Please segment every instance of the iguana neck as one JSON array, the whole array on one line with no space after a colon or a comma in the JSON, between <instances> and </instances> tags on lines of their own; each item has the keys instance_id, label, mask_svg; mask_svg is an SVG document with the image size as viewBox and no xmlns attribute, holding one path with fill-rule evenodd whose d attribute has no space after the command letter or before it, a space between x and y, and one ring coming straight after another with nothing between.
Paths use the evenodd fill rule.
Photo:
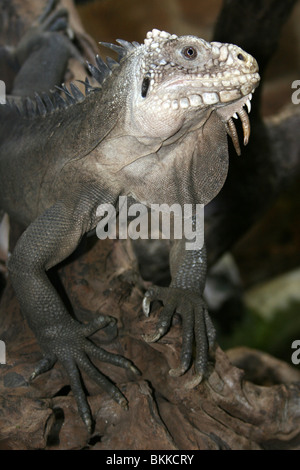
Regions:
<instances>
[{"instance_id":1,"label":"iguana neck","mask_svg":"<svg viewBox=\"0 0 300 470\"><path fill-rule=\"evenodd\" d=\"M228 169L227 136L224 124L217 114L209 110L198 123L187 132L184 126L172 137L164 141L160 139L145 139L123 133L121 121L111 132L95 149L92 153L97 160L100 173L105 174L119 186L121 194L125 194L149 206L153 204L205 204L213 198L218 193L226 178ZM220 152L215 145L216 138L219 143Z\"/></svg>"}]
</instances>

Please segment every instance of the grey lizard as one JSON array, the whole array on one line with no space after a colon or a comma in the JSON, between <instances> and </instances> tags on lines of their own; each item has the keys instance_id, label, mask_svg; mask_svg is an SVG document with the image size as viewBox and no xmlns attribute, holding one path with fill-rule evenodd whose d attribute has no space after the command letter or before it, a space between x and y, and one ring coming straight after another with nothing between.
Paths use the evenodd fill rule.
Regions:
<instances>
[{"instance_id":1,"label":"grey lizard","mask_svg":"<svg viewBox=\"0 0 300 470\"><path fill-rule=\"evenodd\" d=\"M83 236L98 225L97 206L106 203L117 204L120 195L129 196L149 206L154 203L206 204L214 198L223 186L228 170L228 150L227 133L231 136L238 155L241 151L233 118L241 117L245 144L249 141L250 125L245 106L250 110L252 93L259 83L258 65L254 58L237 46L206 41L194 36L180 36L153 29L142 44L118 40L118 44L105 44L118 54L118 61L108 58L106 63L97 55L95 65L89 64L90 72L99 84L95 86L85 79L85 95L72 83L69 90L62 84L63 93L36 93L33 99L26 99L17 105L12 101L0 107L0 204L2 209L26 228L9 259L9 274L24 315L36 336L44 355L33 374L32 378L52 367L58 359L67 371L80 415L90 431L92 424L91 414L80 380L79 369L83 370L115 400L123 406L128 402L122 393L95 368L90 359L94 357L137 372L132 362L118 355L113 355L94 345L87 337L97 330L116 321L111 317L100 316L88 324L81 324L69 315L61 299L47 276L47 271L65 259L75 250ZM195 376L190 386L198 385L206 371L208 352L215 342L215 331L202 297L206 274L206 258L205 247L199 250L185 250L185 239L173 241L170 257L172 281L168 288L154 286L146 292L143 304L144 311L148 316L152 300L160 300L164 305L158 321L155 334L147 337L146 341L156 341L168 331L174 312L180 313L183 323L181 365L169 372L174 376L182 375L192 364L192 349L195 342Z\"/></svg>"}]
</instances>

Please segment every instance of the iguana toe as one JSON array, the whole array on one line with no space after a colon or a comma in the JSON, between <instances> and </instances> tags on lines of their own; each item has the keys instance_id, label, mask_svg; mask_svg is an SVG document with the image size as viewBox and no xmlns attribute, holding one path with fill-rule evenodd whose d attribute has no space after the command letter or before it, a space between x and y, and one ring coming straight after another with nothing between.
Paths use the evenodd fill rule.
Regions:
<instances>
[{"instance_id":1,"label":"iguana toe","mask_svg":"<svg viewBox=\"0 0 300 470\"><path fill-rule=\"evenodd\" d=\"M153 342L157 341L169 330L173 315L177 312L182 318L182 344L180 364L177 368L171 369L168 373L173 377L178 377L184 374L189 368L193 360L196 373L192 380L185 387L192 388L200 383L207 370L208 357L209 351L213 346L215 342L215 330L207 311L206 306L201 296L195 294L185 289L171 287L167 288L154 286L145 293L144 302L150 313L150 305L152 301L159 300L164 304L164 308L160 313L155 332L151 335L144 335L144 340L148 342ZM192 356L195 344L195 357Z\"/></svg>"}]
</instances>

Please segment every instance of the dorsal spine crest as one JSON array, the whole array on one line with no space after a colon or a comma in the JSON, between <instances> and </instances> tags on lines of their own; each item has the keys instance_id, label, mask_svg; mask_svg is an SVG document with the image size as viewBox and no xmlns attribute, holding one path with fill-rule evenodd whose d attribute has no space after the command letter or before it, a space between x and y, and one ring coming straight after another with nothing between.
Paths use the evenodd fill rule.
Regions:
<instances>
[{"instance_id":1,"label":"dorsal spine crest","mask_svg":"<svg viewBox=\"0 0 300 470\"><path fill-rule=\"evenodd\" d=\"M60 87L56 85L56 90L48 93L43 92L40 94L34 93L34 99L28 98L22 99L18 104L12 99L7 101L6 105L19 114L24 117L33 118L37 116L44 117L59 109L64 109L77 103L81 102L92 92L101 89L102 85L110 76L115 69L117 69L121 61L134 51L140 44L136 42L131 43L125 40L117 39L118 45L110 43L100 42L101 45L111 49L119 55L117 61L110 57L106 57L106 62L98 55L95 56L95 64L87 63L87 67L92 77L93 77L101 87L92 85L87 76L85 81L77 80L85 86L85 93L84 95L75 84L71 82L68 89L64 83ZM63 92L62 96L59 92Z\"/></svg>"}]
</instances>

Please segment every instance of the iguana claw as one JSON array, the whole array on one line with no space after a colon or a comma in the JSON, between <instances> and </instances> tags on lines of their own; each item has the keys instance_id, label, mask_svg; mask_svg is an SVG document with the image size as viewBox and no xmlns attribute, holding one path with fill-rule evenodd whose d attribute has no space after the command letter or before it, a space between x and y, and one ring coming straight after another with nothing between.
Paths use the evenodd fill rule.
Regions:
<instances>
[{"instance_id":1,"label":"iguana claw","mask_svg":"<svg viewBox=\"0 0 300 470\"><path fill-rule=\"evenodd\" d=\"M150 305L152 301L157 300L161 301L165 305L159 316L154 334L142 336L146 342L154 342L159 340L169 329L173 315L177 312L181 315L183 323L182 348L181 355L181 365L177 368L169 370L169 374L173 377L178 377L184 374L190 366L192 361L193 342L195 341L196 348L194 361L196 373L194 377L186 386L186 388L192 388L198 385L201 381L207 369L208 355L208 351L215 345L215 330L208 314L206 306L202 298L192 292L181 288L169 287L169 288L153 286L146 293L143 302L143 309L145 313L150 312Z\"/></svg>"},{"instance_id":2,"label":"iguana claw","mask_svg":"<svg viewBox=\"0 0 300 470\"><path fill-rule=\"evenodd\" d=\"M66 328L61 328L56 332L54 327L39 334L39 342L46 353L30 377L30 381L42 373L50 369L58 359L62 363L69 377L74 397L77 403L79 413L89 432L92 430L92 419L91 412L84 391L83 391L79 369L83 369L91 379L95 382L103 389L124 409L128 409L128 403L125 397L116 386L105 377L92 363L89 358L93 357L102 361L110 363L128 370L136 375L140 374L139 370L128 360L120 355L109 353L89 341L86 337L91 335L101 328L111 325L115 323L115 318L100 315L87 324L80 324L74 320L69 323Z\"/></svg>"},{"instance_id":3,"label":"iguana claw","mask_svg":"<svg viewBox=\"0 0 300 470\"><path fill-rule=\"evenodd\" d=\"M144 314L148 317L150 313L150 307L151 303L149 297L150 296L145 295L143 299L143 300L142 306Z\"/></svg>"}]
</instances>

